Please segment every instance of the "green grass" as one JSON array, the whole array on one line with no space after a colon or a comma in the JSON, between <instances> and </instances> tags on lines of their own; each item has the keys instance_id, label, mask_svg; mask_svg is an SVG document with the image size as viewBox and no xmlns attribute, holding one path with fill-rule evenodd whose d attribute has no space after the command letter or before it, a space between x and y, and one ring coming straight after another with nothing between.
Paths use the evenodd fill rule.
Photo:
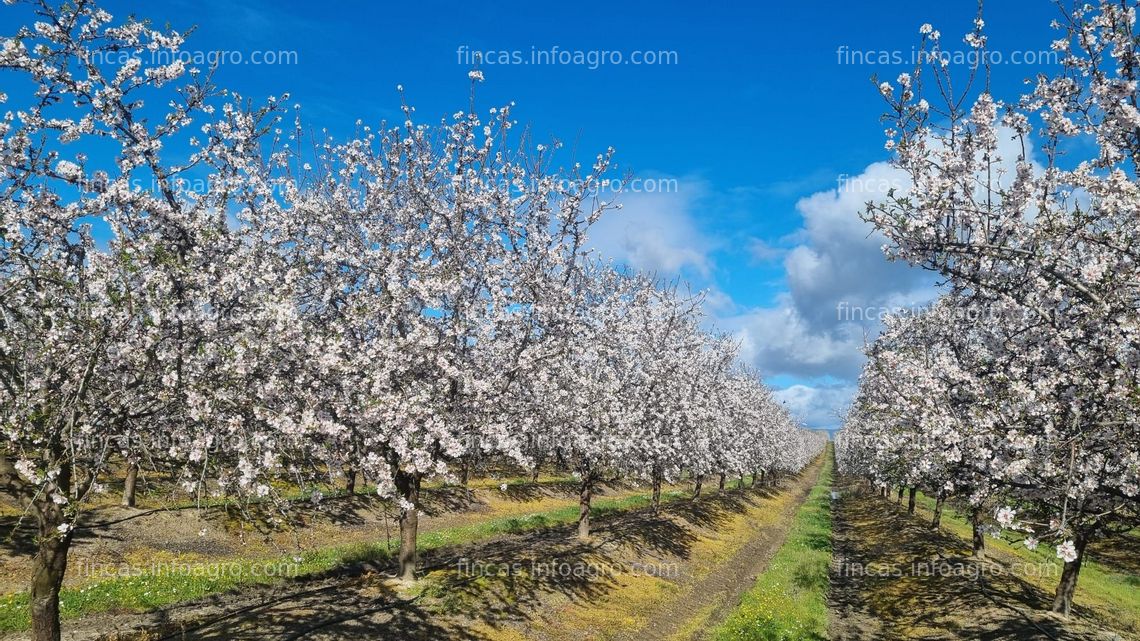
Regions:
<instances>
[{"instance_id":1,"label":"green grass","mask_svg":"<svg viewBox=\"0 0 1140 641\"><path fill-rule=\"evenodd\" d=\"M1083 561L1078 580L1077 592L1074 599L1076 606L1092 606L1134 632L1140 632L1140 576L1118 572L1095 561L1095 550ZM1015 557L1023 564L1021 568L1015 568L1015 574L1051 594L1061 576L1062 562L1056 557L1054 545L1041 544L1036 550L1030 550L1020 543L1020 537L1013 538L1006 533L997 539L987 536L986 547ZM945 505L940 526L968 542L972 536L972 528L967 516ZM935 499L919 492L918 505L924 513L933 513Z\"/></svg>"},{"instance_id":2,"label":"green grass","mask_svg":"<svg viewBox=\"0 0 1140 641\"><path fill-rule=\"evenodd\" d=\"M141 572L124 567L124 575L95 582L83 587L65 588L61 593L61 619L72 619L96 613L114 611L145 611L246 586L278 582L287 577L312 575L361 562L390 561L398 547L398 536L391 541L334 546L277 558L213 563L177 562L159 566L159 572ZM454 527L419 534L417 548L422 552L483 540L500 535L518 533L575 522L579 516L577 505L520 516L495 518L468 525ZM0 632L21 631L30 628L28 592L18 592L0 596ZM652 498L646 494L593 501L591 517L648 507ZM686 495L682 491L662 493L662 502L674 501Z\"/></svg>"},{"instance_id":3,"label":"green grass","mask_svg":"<svg viewBox=\"0 0 1140 641\"><path fill-rule=\"evenodd\" d=\"M774 556L767 570L759 576L754 586L743 596L737 609L719 626L712 631L715 641L793 641L826 639L828 623L827 595L831 554L831 531L830 490L833 474L833 454L829 451L825 467L807 499L797 512L784 543Z\"/></svg>"}]
</instances>

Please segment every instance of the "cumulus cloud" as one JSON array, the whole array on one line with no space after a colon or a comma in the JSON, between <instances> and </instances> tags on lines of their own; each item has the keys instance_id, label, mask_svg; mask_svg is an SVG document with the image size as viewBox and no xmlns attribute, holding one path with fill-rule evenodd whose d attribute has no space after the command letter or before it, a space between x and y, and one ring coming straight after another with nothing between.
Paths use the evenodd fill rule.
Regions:
<instances>
[{"instance_id":1,"label":"cumulus cloud","mask_svg":"<svg viewBox=\"0 0 1140 641\"><path fill-rule=\"evenodd\" d=\"M621 210L608 212L590 231L590 244L603 256L637 269L667 277L689 274L704 280L710 276L713 267L709 255L715 245L714 240L703 234L694 220L693 211L696 203L706 195L705 185L698 180L677 180L672 182L676 187L673 191L624 193L619 199Z\"/></svg>"},{"instance_id":2,"label":"cumulus cloud","mask_svg":"<svg viewBox=\"0 0 1140 641\"><path fill-rule=\"evenodd\" d=\"M782 254L788 290L772 307L752 309L726 319L723 324L740 339L744 358L767 376L788 376L809 381L824 378L841 383L797 384L775 391L810 427L836 428L839 421L836 414L851 400L864 359L863 348L879 334L882 315L893 310L923 306L937 296L934 276L922 270L886 260L881 250L885 239L859 217L867 201L883 198L891 189L906 190L905 175L885 163L874 163L857 175L840 177L837 188L812 194L798 201L796 208L804 223L790 238L793 245ZM754 258L772 257L772 249L766 244L752 245Z\"/></svg>"},{"instance_id":3,"label":"cumulus cloud","mask_svg":"<svg viewBox=\"0 0 1140 641\"><path fill-rule=\"evenodd\" d=\"M840 421L840 413L855 393L855 386L847 384L812 386L797 384L774 392L774 396L785 405L790 412L801 419L806 426L813 428L824 428L828 429L836 427Z\"/></svg>"},{"instance_id":4,"label":"cumulus cloud","mask_svg":"<svg viewBox=\"0 0 1140 641\"><path fill-rule=\"evenodd\" d=\"M890 189L906 189L904 174L884 163L874 163L858 175L841 178L838 188L813 194L800 200L795 207L803 220L802 228L792 236L796 244L783 255L788 292L779 298L775 307L754 309L726 320L726 325L739 336L749 361L765 374L805 377L832 376L854 381L863 362L862 347L878 334L880 317L889 310L921 306L936 297L935 278L925 271L885 260L881 248L885 239L859 218L867 201L884 197Z\"/></svg>"},{"instance_id":5,"label":"cumulus cloud","mask_svg":"<svg viewBox=\"0 0 1140 641\"><path fill-rule=\"evenodd\" d=\"M804 377L833 376L847 378L857 378L862 363L863 329L854 324L844 324L831 331L814 331L797 311L788 297L783 297L776 307L752 309L741 314L723 319L721 323L727 330L735 334L740 342L742 358L767 376L786 375Z\"/></svg>"},{"instance_id":6,"label":"cumulus cloud","mask_svg":"<svg viewBox=\"0 0 1140 641\"><path fill-rule=\"evenodd\" d=\"M933 296L932 275L921 270L885 260L881 248L886 240L858 217L867 201L883 198L890 189L905 190L909 185L902 173L884 163L874 163L858 175L841 179L838 188L809 196L797 202L797 210L803 218L802 243L790 251L784 262L794 309L814 331L825 333L832 332L847 319L836 312L843 306L880 308L902 302L906 305L925 303Z\"/></svg>"}]
</instances>

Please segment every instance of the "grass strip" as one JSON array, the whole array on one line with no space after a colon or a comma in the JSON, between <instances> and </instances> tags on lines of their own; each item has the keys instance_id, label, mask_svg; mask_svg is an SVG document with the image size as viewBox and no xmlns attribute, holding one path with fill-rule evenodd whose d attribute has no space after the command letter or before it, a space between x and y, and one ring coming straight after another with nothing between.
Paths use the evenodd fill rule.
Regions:
<instances>
[{"instance_id":1,"label":"grass strip","mask_svg":"<svg viewBox=\"0 0 1140 641\"><path fill-rule=\"evenodd\" d=\"M172 561L155 564L162 567L158 572L125 565L119 568L106 568L116 576L81 587L65 588L61 591L61 618L66 620L104 612L145 611L253 585L273 584L291 577L308 576L364 562L386 562L392 559L398 545L398 531L394 531L391 540L326 547L289 556L257 560L251 559L209 563ZM485 540L499 535L520 533L575 522L578 517L578 505L519 516L494 518L476 523L423 533L418 538L417 548L421 552ZM23 591L0 596L0 632L21 631L30 629L29 594ZM652 501L650 494L638 494L619 498L595 500L591 510L591 517L649 507ZM688 496L683 491L663 492L662 503Z\"/></svg>"},{"instance_id":2,"label":"grass strip","mask_svg":"<svg viewBox=\"0 0 1140 641\"><path fill-rule=\"evenodd\" d=\"M759 576L753 587L743 596L739 605L727 619L711 632L715 641L794 641L827 639L828 611L826 598L829 584L829 569L832 555L830 497L834 459L829 447L828 458L817 482L796 514L784 543L775 554L767 570Z\"/></svg>"}]
</instances>

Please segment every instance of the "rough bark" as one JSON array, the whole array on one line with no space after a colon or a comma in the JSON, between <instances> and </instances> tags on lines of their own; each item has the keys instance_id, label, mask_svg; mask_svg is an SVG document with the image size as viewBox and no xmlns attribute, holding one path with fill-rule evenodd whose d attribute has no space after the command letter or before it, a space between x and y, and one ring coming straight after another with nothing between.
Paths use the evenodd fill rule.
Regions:
<instances>
[{"instance_id":1,"label":"rough bark","mask_svg":"<svg viewBox=\"0 0 1140 641\"><path fill-rule=\"evenodd\" d=\"M726 474L722 472L719 476L719 480L718 491L720 492L724 492L726 484Z\"/></svg>"},{"instance_id":2,"label":"rough bark","mask_svg":"<svg viewBox=\"0 0 1140 641\"><path fill-rule=\"evenodd\" d=\"M37 522L37 551L32 560L32 580L30 588L31 641L60 641L61 633L59 611L59 595L66 569L67 557L73 534L67 514L63 506L50 499L53 494L68 496L72 488L72 469L68 463L59 464L59 475L39 491L21 480L10 460L0 456L0 488L29 507Z\"/></svg>"},{"instance_id":3,"label":"rough bark","mask_svg":"<svg viewBox=\"0 0 1140 641\"><path fill-rule=\"evenodd\" d=\"M579 516L578 521L578 540L588 540L590 533L590 512L592 493L592 480L591 476L588 472L582 474L580 488Z\"/></svg>"},{"instance_id":4,"label":"rough bark","mask_svg":"<svg viewBox=\"0 0 1140 641\"><path fill-rule=\"evenodd\" d=\"M896 503L901 505L901 502L904 494L905 488L904 486L900 485L898 488L897 494Z\"/></svg>"},{"instance_id":5,"label":"rough bark","mask_svg":"<svg viewBox=\"0 0 1140 641\"><path fill-rule=\"evenodd\" d=\"M652 489L652 507L654 514L660 513L660 511L662 478L656 473L653 478Z\"/></svg>"},{"instance_id":6,"label":"rough bark","mask_svg":"<svg viewBox=\"0 0 1140 641\"><path fill-rule=\"evenodd\" d=\"M980 509L975 509L971 514L973 557L980 560L985 558L985 543L984 532L982 528L982 517L983 511Z\"/></svg>"},{"instance_id":7,"label":"rough bark","mask_svg":"<svg viewBox=\"0 0 1140 641\"><path fill-rule=\"evenodd\" d=\"M1070 614L1086 547L1088 542L1086 537L1078 535L1074 540L1077 556L1075 560L1065 563L1060 580L1056 589L1054 601L1052 607L1052 611L1066 616Z\"/></svg>"},{"instance_id":8,"label":"rough bark","mask_svg":"<svg viewBox=\"0 0 1140 641\"><path fill-rule=\"evenodd\" d=\"M909 488L908 501L908 510L907 510L909 514L914 514L916 507L916 499L917 489L914 487Z\"/></svg>"},{"instance_id":9,"label":"rough bark","mask_svg":"<svg viewBox=\"0 0 1140 641\"><path fill-rule=\"evenodd\" d=\"M692 498L696 499L700 497L703 485L704 475L698 475L695 479L694 489Z\"/></svg>"},{"instance_id":10,"label":"rough bark","mask_svg":"<svg viewBox=\"0 0 1140 641\"><path fill-rule=\"evenodd\" d=\"M939 492L936 501L931 527L934 529L938 529L940 525L945 497L943 493Z\"/></svg>"},{"instance_id":11,"label":"rough bark","mask_svg":"<svg viewBox=\"0 0 1140 641\"><path fill-rule=\"evenodd\" d=\"M398 490L403 498L410 506L401 509L400 518L400 531L401 541L398 555L399 575L401 580L409 582L414 581L418 559L417 555L418 513L419 493L422 476L420 473L411 473L400 471L396 475L395 481Z\"/></svg>"},{"instance_id":12,"label":"rough bark","mask_svg":"<svg viewBox=\"0 0 1140 641\"><path fill-rule=\"evenodd\" d=\"M138 463L130 463L124 481L124 488L121 501L121 505L125 507L135 507L136 501L136 493L139 468Z\"/></svg>"}]
</instances>

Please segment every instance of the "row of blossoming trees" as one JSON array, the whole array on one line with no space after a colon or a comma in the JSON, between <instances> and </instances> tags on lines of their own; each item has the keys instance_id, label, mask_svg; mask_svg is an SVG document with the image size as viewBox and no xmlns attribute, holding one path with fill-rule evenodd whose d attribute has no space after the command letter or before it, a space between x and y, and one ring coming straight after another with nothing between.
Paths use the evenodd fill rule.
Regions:
<instances>
[{"instance_id":1,"label":"row of blossoming trees","mask_svg":"<svg viewBox=\"0 0 1140 641\"><path fill-rule=\"evenodd\" d=\"M937 497L938 511L946 497L959 496L973 517L975 551L981 556L991 514L1000 528L1018 532L1028 548L1050 540L1065 563L1052 608L1068 614L1089 543L1118 535L1140 524L1140 271L1140 116L1137 89L1140 60L1133 2L1105 2L1098 7L1079 5L1054 25L1061 33L1053 45L1060 62L1054 75L1039 75L1030 93L1011 103L1001 103L985 90L971 106L950 90L952 71L938 64L879 86L891 106L888 148L896 149L895 164L908 178L907 188L867 207L866 217L888 238L888 254L937 272L949 283L946 293L925 312L895 316L869 351L858 394L836 445L841 468L899 488L921 488ZM986 42L980 17L966 41L984 57ZM939 32L923 26L924 50L939 52ZM941 91L940 110L922 96L924 83ZM975 67L969 81L984 77L984 69Z\"/></svg>"},{"instance_id":2,"label":"row of blossoming trees","mask_svg":"<svg viewBox=\"0 0 1140 641\"><path fill-rule=\"evenodd\" d=\"M23 506L39 528L31 594L34 639L59 639L58 595L81 508L113 474L127 473L130 484L140 467L160 468L192 495L276 498L280 487L321 487L363 474L400 503L400 576L414 577L417 507L421 482L428 477L450 478L473 457L491 455L533 466L557 456L581 479L580 535L588 537L590 495L603 477L622 476L660 486L681 476L754 474L800 469L822 449L822 438L800 429L756 376L738 365L733 341L702 329L701 298L598 262L586 249L586 230L611 206L599 186L611 168L611 153L598 155L589 167L554 168L553 150L513 134L510 108L459 114L435 126L415 124L410 106L400 123L363 126L348 143L307 135L286 95L259 105L214 87L208 70L190 68L179 59L183 37L132 19L121 23L87 1L56 5L39 1L20 6L30 25L0 42L0 61L11 106L0 125L0 488Z\"/></svg>"}]
</instances>

